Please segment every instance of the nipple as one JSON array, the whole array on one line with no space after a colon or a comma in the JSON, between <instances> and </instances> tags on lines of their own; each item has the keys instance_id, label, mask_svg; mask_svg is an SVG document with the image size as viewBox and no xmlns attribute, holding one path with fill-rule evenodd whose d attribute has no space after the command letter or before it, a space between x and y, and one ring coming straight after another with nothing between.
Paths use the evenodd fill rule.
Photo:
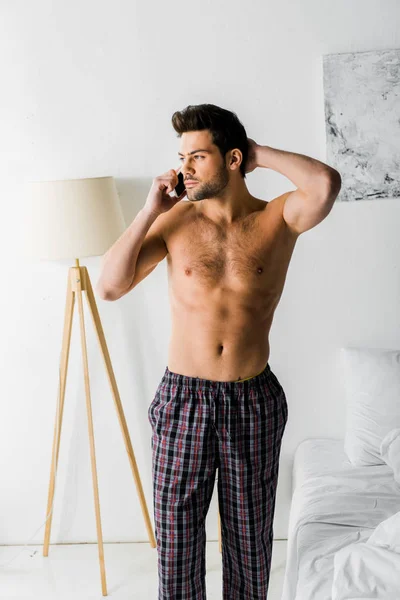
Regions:
<instances>
[{"instance_id":1,"label":"nipple","mask_svg":"<svg viewBox=\"0 0 400 600\"><path fill-rule=\"evenodd\" d=\"M262 273L263 272L263 268L262 267L258 267L257 271L259 272L257 273Z\"/></svg>"}]
</instances>

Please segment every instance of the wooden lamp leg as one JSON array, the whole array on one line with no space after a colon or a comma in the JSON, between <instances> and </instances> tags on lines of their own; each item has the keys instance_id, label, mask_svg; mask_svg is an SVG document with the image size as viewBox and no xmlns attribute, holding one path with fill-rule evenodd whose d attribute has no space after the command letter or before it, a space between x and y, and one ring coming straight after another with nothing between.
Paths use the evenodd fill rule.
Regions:
<instances>
[{"instance_id":1,"label":"wooden lamp leg","mask_svg":"<svg viewBox=\"0 0 400 600\"><path fill-rule=\"evenodd\" d=\"M82 269L80 267L72 269L73 286L75 285L75 293L78 303L80 323L80 327L82 354L84 373L85 392L87 412L91 459L92 477L94 494L96 522L100 566L102 590L103 596L107 595L104 555L103 540L101 522L99 498L97 472L95 454L95 450L94 435L90 391L88 363L84 317L82 295Z\"/></svg>"},{"instance_id":2,"label":"wooden lamp leg","mask_svg":"<svg viewBox=\"0 0 400 600\"><path fill-rule=\"evenodd\" d=\"M133 474L136 487L151 547L156 549L156 542L152 527L145 497L129 433L115 378L107 346L102 326L88 272L85 266L80 268L86 279L86 288L89 306L98 338L107 373L111 388L112 394L115 404L124 442Z\"/></svg>"},{"instance_id":3,"label":"wooden lamp leg","mask_svg":"<svg viewBox=\"0 0 400 600\"><path fill-rule=\"evenodd\" d=\"M74 305L76 296L78 303L83 364L91 459L92 476L95 502L95 509L102 589L103 596L107 595L103 542L100 511L92 413L90 394L89 374L82 295L82 291L86 291L89 307L96 330L110 383L124 440L132 470L151 546L155 549L156 543L139 474L120 398L107 347L88 272L86 267L79 267L79 260L76 260L76 267L71 267L68 274L67 291L60 372L59 392L60 396L59 413L56 417L52 453L52 462L49 487L45 536L43 555L48 556L53 511L49 514L54 499L55 477L58 461L64 403Z\"/></svg>"},{"instance_id":4,"label":"wooden lamp leg","mask_svg":"<svg viewBox=\"0 0 400 600\"><path fill-rule=\"evenodd\" d=\"M52 454L51 468L47 508L46 515L47 519L46 523L43 556L48 557L53 511L49 514L53 503L54 495L55 473L57 469L62 423L66 382L67 376L70 344L74 305L74 297L71 286L71 275L69 271L67 283L67 292L64 323L60 369L59 394L59 414L56 414L56 419L54 431Z\"/></svg>"}]
</instances>

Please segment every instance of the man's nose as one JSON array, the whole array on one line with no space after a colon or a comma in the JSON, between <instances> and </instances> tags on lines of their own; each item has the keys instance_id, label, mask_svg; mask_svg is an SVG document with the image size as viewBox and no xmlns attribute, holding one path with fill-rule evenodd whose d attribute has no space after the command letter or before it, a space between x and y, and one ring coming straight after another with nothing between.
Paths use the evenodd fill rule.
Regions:
<instances>
[{"instance_id":1,"label":"man's nose","mask_svg":"<svg viewBox=\"0 0 400 600\"><path fill-rule=\"evenodd\" d=\"M187 164L182 166L182 173L184 176L184 177L188 175L192 175L194 172L194 170L192 166Z\"/></svg>"}]
</instances>

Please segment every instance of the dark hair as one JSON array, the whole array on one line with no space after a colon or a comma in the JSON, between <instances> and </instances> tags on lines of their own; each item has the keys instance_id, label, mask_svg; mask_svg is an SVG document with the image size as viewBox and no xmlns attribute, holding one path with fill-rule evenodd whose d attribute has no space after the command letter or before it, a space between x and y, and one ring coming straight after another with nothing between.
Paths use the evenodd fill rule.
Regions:
<instances>
[{"instance_id":1,"label":"dark hair","mask_svg":"<svg viewBox=\"0 0 400 600\"><path fill-rule=\"evenodd\" d=\"M179 137L185 132L192 131L209 130L212 136L212 141L219 149L223 158L230 149L237 148L242 152L242 161L240 165L240 171L243 177L246 178L245 168L248 157L248 141L245 129L235 113L212 104L202 104L198 105L189 105L184 110L175 112L172 116L172 124Z\"/></svg>"}]
</instances>

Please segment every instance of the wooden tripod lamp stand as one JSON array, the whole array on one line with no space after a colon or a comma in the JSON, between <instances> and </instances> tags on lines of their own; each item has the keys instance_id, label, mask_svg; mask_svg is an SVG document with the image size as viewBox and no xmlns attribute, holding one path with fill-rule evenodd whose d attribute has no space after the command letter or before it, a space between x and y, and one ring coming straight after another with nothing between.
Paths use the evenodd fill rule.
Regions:
<instances>
[{"instance_id":1,"label":"wooden tripod lamp stand","mask_svg":"<svg viewBox=\"0 0 400 600\"><path fill-rule=\"evenodd\" d=\"M122 234L126 227L113 177L103 177L67 180L28 182L28 204L25 217L30 225L24 237L24 245L30 260L56 260L75 259L75 267L69 267L60 364L59 398L54 431L43 556L47 557L49 550L56 473L58 461L74 308L77 299L79 320L90 450L102 592L103 596L107 596L107 592L95 449L83 304L83 292L86 292L88 305L104 361L125 446L132 471L151 547L156 548L156 543L140 478L102 326L87 268L80 266L78 257L82 258L103 255ZM218 514L219 549L221 553L221 538L220 519Z\"/></svg>"}]
</instances>

